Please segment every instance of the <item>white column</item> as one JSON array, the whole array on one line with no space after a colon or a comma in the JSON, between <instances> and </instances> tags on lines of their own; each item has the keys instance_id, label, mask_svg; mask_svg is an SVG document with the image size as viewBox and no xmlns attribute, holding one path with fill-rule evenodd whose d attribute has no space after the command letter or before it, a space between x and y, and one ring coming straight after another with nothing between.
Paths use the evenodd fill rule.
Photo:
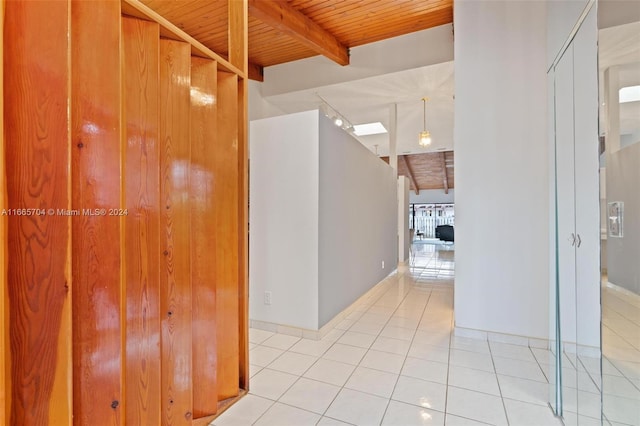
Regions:
<instances>
[{"instance_id":1,"label":"white column","mask_svg":"<svg viewBox=\"0 0 640 426\"><path fill-rule=\"evenodd\" d=\"M409 258L409 248L411 243L410 239L409 224L409 181L407 177L403 176L399 176L398 179L398 242L398 260L400 264L405 263Z\"/></svg>"},{"instance_id":2,"label":"white column","mask_svg":"<svg viewBox=\"0 0 640 426\"><path fill-rule=\"evenodd\" d=\"M388 131L389 135L389 165L395 170L397 175L398 166L397 151L397 104L390 104L389 111L389 127Z\"/></svg>"}]
</instances>

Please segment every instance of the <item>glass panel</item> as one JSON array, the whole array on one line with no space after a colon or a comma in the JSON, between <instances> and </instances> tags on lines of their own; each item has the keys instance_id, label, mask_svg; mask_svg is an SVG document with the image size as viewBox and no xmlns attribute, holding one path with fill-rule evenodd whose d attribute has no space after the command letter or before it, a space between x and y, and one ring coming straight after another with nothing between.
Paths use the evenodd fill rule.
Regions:
<instances>
[{"instance_id":1,"label":"glass panel","mask_svg":"<svg viewBox=\"0 0 640 426\"><path fill-rule=\"evenodd\" d=\"M599 166L598 149L597 34L596 7L593 7L585 19L574 39L574 74L575 160L575 202L577 239L576 244L576 329L575 352L572 359L574 363L571 373L574 382L568 385L567 394L575 394L576 408L565 405L565 424L571 418L575 417L578 424L593 424L601 419L601 408L599 387L601 354L600 345L600 300L599 269L600 249L598 179Z\"/></svg>"},{"instance_id":2,"label":"glass panel","mask_svg":"<svg viewBox=\"0 0 640 426\"><path fill-rule=\"evenodd\" d=\"M549 322L549 344L548 348L549 382L549 403L555 414L561 417L562 413L562 395L560 391L561 381L559 360L555 355L562 350L559 346L560 338L560 309L557 296L559 289L559 283L558 268L555 267L558 263L558 242L557 223L558 219L557 208L557 186L556 135L555 131L556 125L555 102L555 70L551 69L547 75L548 124L548 138L550 142L550 148L554 154L551 166L552 193L554 197L553 206L553 211L551 220L554 238L550 245L551 263L554 267L551 268L549 293L550 297Z\"/></svg>"},{"instance_id":3,"label":"glass panel","mask_svg":"<svg viewBox=\"0 0 640 426\"><path fill-rule=\"evenodd\" d=\"M620 2L614 11L607 9L607 2L601 2L599 18L600 116L600 133L604 149L601 156L600 183L601 225L602 356L602 376L598 383L602 391L602 408L605 424L640 425L640 190L640 102L640 98L634 96L634 87L640 85L640 6L636 1L627 5ZM630 11L621 11L620 7L631 7Z\"/></svg>"}]
</instances>

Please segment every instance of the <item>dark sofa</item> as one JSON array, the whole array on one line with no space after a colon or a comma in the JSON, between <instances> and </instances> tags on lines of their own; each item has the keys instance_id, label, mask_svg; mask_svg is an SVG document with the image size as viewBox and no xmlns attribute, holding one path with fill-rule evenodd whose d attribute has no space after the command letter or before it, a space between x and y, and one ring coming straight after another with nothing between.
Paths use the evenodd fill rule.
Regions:
<instances>
[{"instance_id":1,"label":"dark sofa","mask_svg":"<svg viewBox=\"0 0 640 426\"><path fill-rule=\"evenodd\" d=\"M440 225L435 228L435 237L443 241L453 242L454 240L454 227L451 225Z\"/></svg>"}]
</instances>

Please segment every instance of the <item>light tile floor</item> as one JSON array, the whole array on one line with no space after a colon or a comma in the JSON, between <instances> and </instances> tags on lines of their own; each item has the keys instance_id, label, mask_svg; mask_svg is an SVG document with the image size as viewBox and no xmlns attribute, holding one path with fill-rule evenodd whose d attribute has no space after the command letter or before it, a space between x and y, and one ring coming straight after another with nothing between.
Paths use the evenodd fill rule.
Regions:
<instances>
[{"instance_id":1,"label":"light tile floor","mask_svg":"<svg viewBox=\"0 0 640 426\"><path fill-rule=\"evenodd\" d=\"M453 246L414 244L411 266L387 278L333 331L318 342L254 329L250 330L250 354L251 370L250 393L213 422L215 426L248 425L296 426L313 425L484 425L561 425L547 406L549 387L544 365L549 362L549 353L545 350L452 336L454 253Z\"/></svg>"},{"instance_id":2,"label":"light tile floor","mask_svg":"<svg viewBox=\"0 0 640 426\"><path fill-rule=\"evenodd\" d=\"M606 418L613 425L640 425L640 296L629 292L622 292L616 287L610 286L605 280L602 290L602 320L603 324L602 335L603 354L602 367L603 411ZM597 364L585 364L585 370L597 369Z\"/></svg>"}]
</instances>

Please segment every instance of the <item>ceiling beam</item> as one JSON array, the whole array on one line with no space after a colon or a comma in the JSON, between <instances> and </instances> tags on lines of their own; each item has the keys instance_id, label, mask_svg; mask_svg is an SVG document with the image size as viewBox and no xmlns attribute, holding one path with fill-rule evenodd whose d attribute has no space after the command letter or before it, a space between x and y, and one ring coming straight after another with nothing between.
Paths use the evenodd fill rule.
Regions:
<instances>
[{"instance_id":1,"label":"ceiling beam","mask_svg":"<svg viewBox=\"0 0 640 426\"><path fill-rule=\"evenodd\" d=\"M441 152L440 155L443 181L444 189L445 194L448 194L449 188L449 186L447 174L446 163L445 152Z\"/></svg>"},{"instance_id":2,"label":"ceiling beam","mask_svg":"<svg viewBox=\"0 0 640 426\"><path fill-rule=\"evenodd\" d=\"M264 68L261 66L254 63L249 62L248 65L248 77L249 79L261 82L265 81L264 80Z\"/></svg>"},{"instance_id":3,"label":"ceiling beam","mask_svg":"<svg viewBox=\"0 0 640 426\"><path fill-rule=\"evenodd\" d=\"M412 184L417 196L419 193L419 188L415 179L413 172L409 163L409 158L405 155L400 155L399 158L403 161L405 166L407 170L408 176Z\"/></svg>"},{"instance_id":4,"label":"ceiling beam","mask_svg":"<svg viewBox=\"0 0 640 426\"><path fill-rule=\"evenodd\" d=\"M276 29L286 34L307 47L341 65L349 65L349 53L348 48L341 44L334 35L325 30L305 15L289 5L285 0L249 0L248 4L249 8L249 14Z\"/></svg>"}]
</instances>

